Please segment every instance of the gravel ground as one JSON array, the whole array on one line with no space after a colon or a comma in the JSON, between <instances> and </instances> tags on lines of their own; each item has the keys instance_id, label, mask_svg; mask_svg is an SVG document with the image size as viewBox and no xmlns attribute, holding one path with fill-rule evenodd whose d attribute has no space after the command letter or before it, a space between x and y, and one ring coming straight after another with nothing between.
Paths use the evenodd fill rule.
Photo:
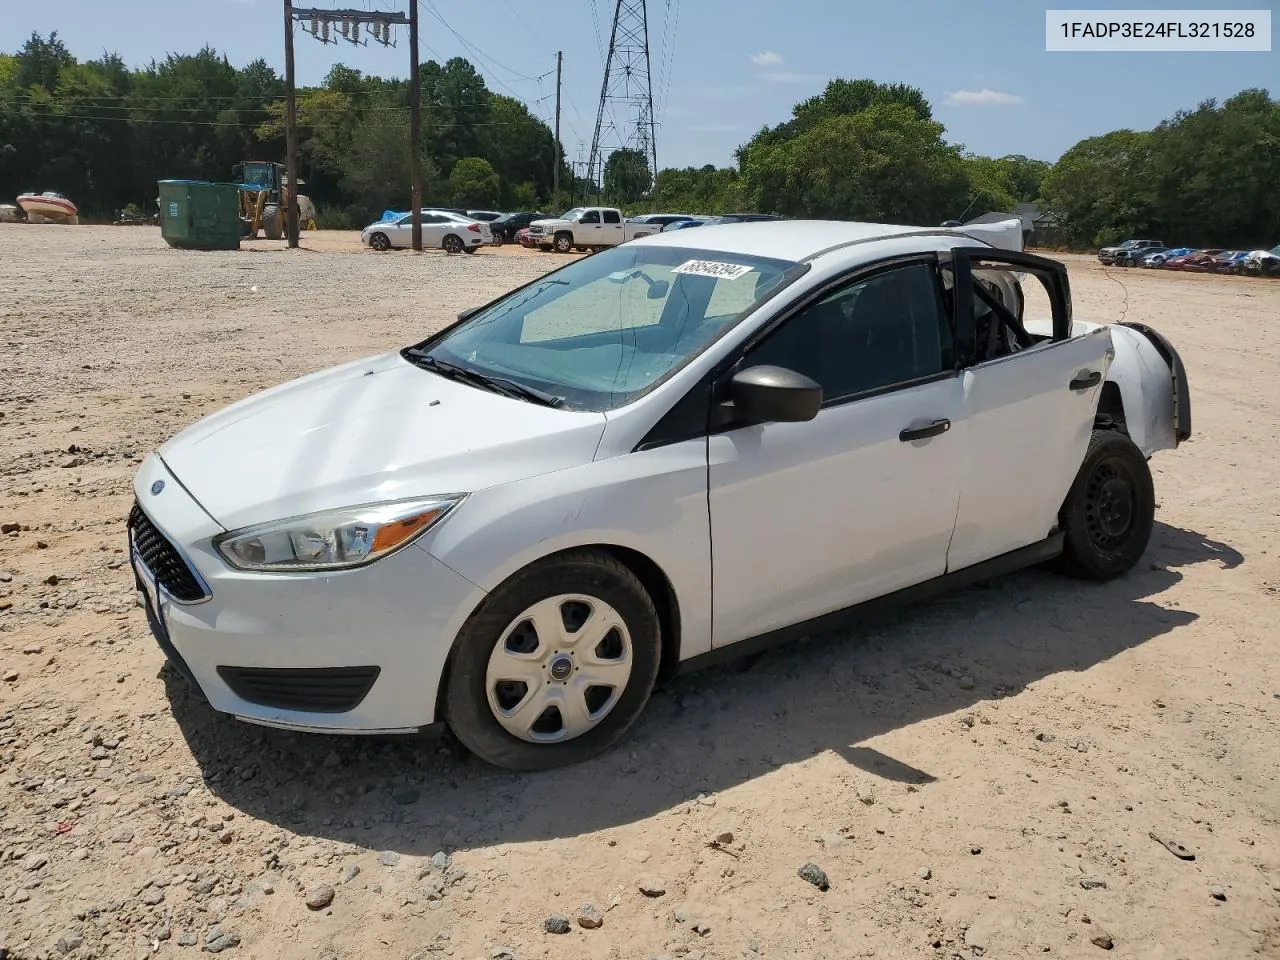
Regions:
<instances>
[{"instance_id":1,"label":"gravel ground","mask_svg":"<svg viewBox=\"0 0 1280 960\"><path fill-rule=\"evenodd\" d=\"M146 451L195 418L249 393L316 368L412 342L457 313L562 261L509 248L465 256L368 253L347 234L307 234L298 253L262 241L225 254L170 251L151 228L0 226L0 852L0 957L170 957L212 952L255 958L771 958L1113 956L1159 960L1280 956L1280 712L1277 422L1280 418L1279 282L1102 270L1085 258L1069 258L1079 315L1147 321L1169 333L1189 366L1197 435L1182 449L1154 459L1160 518L1145 562L1121 582L1090 587L1035 570L941 599L846 636L819 637L740 665L681 680L658 693L633 736L604 758L539 776L502 773L459 754L447 737L329 739L260 729L211 713L165 665L135 604L123 546L130 477ZM1151 835L1191 847L1195 860L1177 858Z\"/></svg>"}]
</instances>

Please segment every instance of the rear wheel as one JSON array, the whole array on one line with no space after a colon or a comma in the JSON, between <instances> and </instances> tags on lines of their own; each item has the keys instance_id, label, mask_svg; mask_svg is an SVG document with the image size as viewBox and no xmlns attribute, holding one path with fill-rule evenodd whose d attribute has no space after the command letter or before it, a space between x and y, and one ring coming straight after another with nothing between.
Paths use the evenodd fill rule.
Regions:
<instances>
[{"instance_id":1,"label":"rear wheel","mask_svg":"<svg viewBox=\"0 0 1280 960\"><path fill-rule=\"evenodd\" d=\"M1060 513L1060 525L1065 534L1064 551L1059 564L1067 574L1088 579L1107 580L1123 575L1136 564L1146 549L1153 529L1155 503L1153 483L1147 460L1128 436L1113 430L1094 430L1086 455Z\"/></svg>"},{"instance_id":2,"label":"rear wheel","mask_svg":"<svg viewBox=\"0 0 1280 960\"><path fill-rule=\"evenodd\" d=\"M464 248L463 240L455 235L451 234L443 238L442 247L446 252L453 254L461 252Z\"/></svg>"},{"instance_id":3,"label":"rear wheel","mask_svg":"<svg viewBox=\"0 0 1280 960\"><path fill-rule=\"evenodd\" d=\"M518 770L546 769L582 761L607 749L627 731L646 705L657 676L661 650L659 620L652 600L633 573L611 556L594 550L574 550L552 557L521 571L492 593L464 626L454 647L444 702L445 720L458 739L479 757L497 766Z\"/></svg>"},{"instance_id":4,"label":"rear wheel","mask_svg":"<svg viewBox=\"0 0 1280 960\"><path fill-rule=\"evenodd\" d=\"M382 233L373 233L370 238L370 244L371 248L377 251L387 251L390 247L390 243L388 237Z\"/></svg>"}]
</instances>

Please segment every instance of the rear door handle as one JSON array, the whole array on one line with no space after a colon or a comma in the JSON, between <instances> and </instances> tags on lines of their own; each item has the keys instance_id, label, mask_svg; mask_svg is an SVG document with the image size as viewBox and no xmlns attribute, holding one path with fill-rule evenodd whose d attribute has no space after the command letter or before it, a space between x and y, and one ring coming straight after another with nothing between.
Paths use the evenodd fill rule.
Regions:
<instances>
[{"instance_id":1,"label":"rear door handle","mask_svg":"<svg viewBox=\"0 0 1280 960\"><path fill-rule=\"evenodd\" d=\"M1069 386L1072 391L1082 391L1096 386L1102 380L1102 373L1095 371L1083 376L1079 376L1071 380Z\"/></svg>"},{"instance_id":2,"label":"rear door handle","mask_svg":"<svg viewBox=\"0 0 1280 960\"><path fill-rule=\"evenodd\" d=\"M951 423L950 419L939 419L923 427L903 429L899 435L900 441L907 442L934 437L950 430Z\"/></svg>"}]
</instances>

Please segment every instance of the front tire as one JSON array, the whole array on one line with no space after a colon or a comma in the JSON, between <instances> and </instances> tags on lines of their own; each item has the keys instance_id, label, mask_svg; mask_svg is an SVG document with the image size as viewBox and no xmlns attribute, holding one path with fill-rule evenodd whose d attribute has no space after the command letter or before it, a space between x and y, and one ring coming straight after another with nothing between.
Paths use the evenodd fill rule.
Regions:
<instances>
[{"instance_id":1,"label":"front tire","mask_svg":"<svg viewBox=\"0 0 1280 960\"><path fill-rule=\"evenodd\" d=\"M390 243L388 238L384 233L375 233L370 236L370 247L376 251L387 251L390 247Z\"/></svg>"},{"instance_id":2,"label":"front tire","mask_svg":"<svg viewBox=\"0 0 1280 960\"><path fill-rule=\"evenodd\" d=\"M548 769L578 762L601 753L622 737L642 712L656 680L661 654L660 624L653 602L636 576L615 558L596 550L574 550L550 557L519 572L490 594L461 630L453 650L443 705L445 720L456 737L481 759L505 769L528 771Z\"/></svg>"},{"instance_id":3,"label":"front tire","mask_svg":"<svg viewBox=\"0 0 1280 960\"><path fill-rule=\"evenodd\" d=\"M553 244L554 250L559 253L564 254L571 252L573 245L573 240L572 235L565 233L560 233L555 236Z\"/></svg>"},{"instance_id":4,"label":"front tire","mask_svg":"<svg viewBox=\"0 0 1280 960\"><path fill-rule=\"evenodd\" d=\"M281 208L276 205L268 205L263 210L262 219L263 233L266 240L277 241L283 237L283 217Z\"/></svg>"},{"instance_id":5,"label":"front tire","mask_svg":"<svg viewBox=\"0 0 1280 960\"><path fill-rule=\"evenodd\" d=\"M1154 524L1155 500L1153 482L1147 460L1128 436L1113 430L1094 430L1085 457L1060 513L1060 526L1065 534L1064 550L1059 565L1065 573L1080 578L1104 581L1123 575L1137 563L1148 545Z\"/></svg>"}]
</instances>

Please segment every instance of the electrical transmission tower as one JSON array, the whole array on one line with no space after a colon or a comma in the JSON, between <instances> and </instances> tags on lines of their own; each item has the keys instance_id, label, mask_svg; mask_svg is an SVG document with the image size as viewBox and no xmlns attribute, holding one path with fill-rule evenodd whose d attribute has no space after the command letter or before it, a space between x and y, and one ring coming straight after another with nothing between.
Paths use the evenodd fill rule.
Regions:
<instances>
[{"instance_id":1,"label":"electrical transmission tower","mask_svg":"<svg viewBox=\"0 0 1280 960\"><path fill-rule=\"evenodd\" d=\"M609 155L619 148L634 150L644 156L652 177L657 177L657 165L646 0L616 0L609 46L588 167L588 180L600 184Z\"/></svg>"}]
</instances>

